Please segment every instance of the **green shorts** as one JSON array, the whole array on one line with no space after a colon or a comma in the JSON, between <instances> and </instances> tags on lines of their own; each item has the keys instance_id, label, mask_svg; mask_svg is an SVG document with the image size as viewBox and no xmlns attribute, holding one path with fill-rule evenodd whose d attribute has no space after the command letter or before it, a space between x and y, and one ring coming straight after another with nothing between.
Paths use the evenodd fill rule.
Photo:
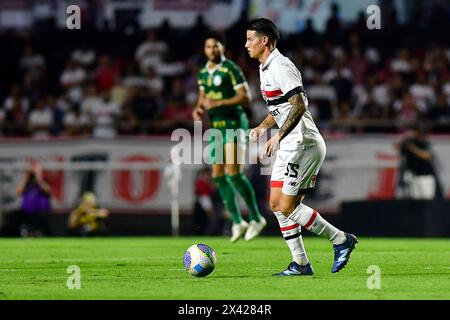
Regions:
<instances>
[{"instance_id":1,"label":"green shorts","mask_svg":"<svg viewBox=\"0 0 450 320\"><path fill-rule=\"evenodd\" d=\"M209 142L210 152L212 163L224 163L223 146L228 143L232 143L239 144L245 151L245 147L248 141L249 123L247 116L244 112L240 112L234 117L212 116L210 117L211 131Z\"/></svg>"}]
</instances>

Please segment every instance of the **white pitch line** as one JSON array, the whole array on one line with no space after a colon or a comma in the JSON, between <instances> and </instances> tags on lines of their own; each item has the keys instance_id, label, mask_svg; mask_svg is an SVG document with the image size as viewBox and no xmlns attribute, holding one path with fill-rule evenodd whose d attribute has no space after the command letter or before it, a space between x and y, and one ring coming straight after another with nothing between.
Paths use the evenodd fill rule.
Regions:
<instances>
[{"instance_id":1,"label":"white pitch line","mask_svg":"<svg viewBox=\"0 0 450 320\"><path fill-rule=\"evenodd\" d=\"M18 260L2 260L1 263L45 263L69 262L104 262L111 261L109 262L120 261L145 260L177 260L182 258L176 257L123 257L121 258L115 258L93 259L84 258L76 259L78 258L64 259L40 259Z\"/></svg>"}]
</instances>

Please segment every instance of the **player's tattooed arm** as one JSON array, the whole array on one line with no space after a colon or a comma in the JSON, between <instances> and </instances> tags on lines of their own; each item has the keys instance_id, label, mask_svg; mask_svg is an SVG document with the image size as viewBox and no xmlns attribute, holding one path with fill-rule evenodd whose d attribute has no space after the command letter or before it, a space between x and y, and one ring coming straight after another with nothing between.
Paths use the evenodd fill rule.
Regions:
<instances>
[{"instance_id":1,"label":"player's tattooed arm","mask_svg":"<svg viewBox=\"0 0 450 320\"><path fill-rule=\"evenodd\" d=\"M288 99L288 101L292 106L288 116L282 127L278 130L280 141L292 131L296 126L299 122L301 118L306 110L305 102L303 97L299 92Z\"/></svg>"}]
</instances>

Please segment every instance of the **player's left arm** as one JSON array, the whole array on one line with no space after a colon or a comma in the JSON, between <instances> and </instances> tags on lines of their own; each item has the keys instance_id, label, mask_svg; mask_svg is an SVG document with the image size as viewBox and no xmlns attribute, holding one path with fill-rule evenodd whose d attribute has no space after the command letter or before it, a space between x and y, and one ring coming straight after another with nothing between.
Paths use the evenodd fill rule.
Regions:
<instances>
[{"instance_id":1,"label":"player's left arm","mask_svg":"<svg viewBox=\"0 0 450 320\"><path fill-rule=\"evenodd\" d=\"M228 76L233 87L235 94L233 97L224 99L214 100L210 100L209 103L208 109L224 106L240 105L244 106L248 105L251 101L251 92L249 86L243 73L241 69L237 65L231 64L229 67Z\"/></svg>"},{"instance_id":2,"label":"player's left arm","mask_svg":"<svg viewBox=\"0 0 450 320\"><path fill-rule=\"evenodd\" d=\"M241 87L235 89L235 96L232 97L227 99L213 100L209 100L210 104L208 109L220 107L224 106L239 105L247 105L250 101L250 99L248 91L245 87L246 86L239 86Z\"/></svg>"},{"instance_id":3,"label":"player's left arm","mask_svg":"<svg viewBox=\"0 0 450 320\"><path fill-rule=\"evenodd\" d=\"M298 124L306 110L307 103L305 100L304 91L300 74L292 62L284 62L277 66L279 68L275 69L278 71L275 75L275 81L284 94L284 96L292 106L286 119L286 120L275 135L268 141L266 143L264 147L264 151L267 156L271 156L279 146L280 141L288 135Z\"/></svg>"},{"instance_id":4,"label":"player's left arm","mask_svg":"<svg viewBox=\"0 0 450 320\"><path fill-rule=\"evenodd\" d=\"M280 141L290 133L297 125L301 119L307 108L307 103L300 73L292 61L283 61L277 66L275 76L275 81L283 93L284 96L292 107L289 112L288 116L278 132L278 136Z\"/></svg>"},{"instance_id":5,"label":"player's left arm","mask_svg":"<svg viewBox=\"0 0 450 320\"><path fill-rule=\"evenodd\" d=\"M286 120L275 135L268 141L266 143L264 147L264 152L267 156L271 156L275 151L278 147L281 140L285 137L296 127L300 120L306 110L306 105L303 97L301 93L296 93L289 98L288 97L288 101L292 106Z\"/></svg>"},{"instance_id":6,"label":"player's left arm","mask_svg":"<svg viewBox=\"0 0 450 320\"><path fill-rule=\"evenodd\" d=\"M292 131L296 127L300 120L306 110L306 104L303 96L301 93L297 93L288 99L288 101L292 106L286 120L279 130L278 133L280 141Z\"/></svg>"}]
</instances>

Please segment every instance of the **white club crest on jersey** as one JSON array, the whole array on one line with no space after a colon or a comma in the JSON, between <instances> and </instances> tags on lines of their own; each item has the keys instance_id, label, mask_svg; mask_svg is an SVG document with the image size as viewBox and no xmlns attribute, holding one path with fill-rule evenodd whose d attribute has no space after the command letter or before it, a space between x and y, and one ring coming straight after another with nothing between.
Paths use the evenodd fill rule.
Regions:
<instances>
[{"instance_id":1,"label":"white club crest on jersey","mask_svg":"<svg viewBox=\"0 0 450 320\"><path fill-rule=\"evenodd\" d=\"M213 84L216 86L220 86L222 83L222 79L219 75L215 75L217 76L214 76L213 80Z\"/></svg>"}]
</instances>

